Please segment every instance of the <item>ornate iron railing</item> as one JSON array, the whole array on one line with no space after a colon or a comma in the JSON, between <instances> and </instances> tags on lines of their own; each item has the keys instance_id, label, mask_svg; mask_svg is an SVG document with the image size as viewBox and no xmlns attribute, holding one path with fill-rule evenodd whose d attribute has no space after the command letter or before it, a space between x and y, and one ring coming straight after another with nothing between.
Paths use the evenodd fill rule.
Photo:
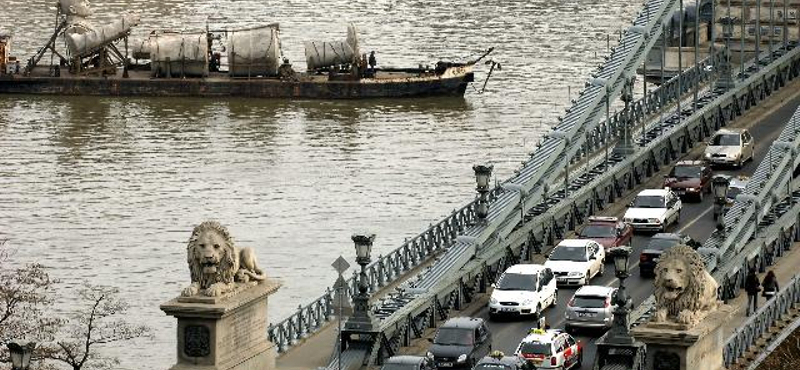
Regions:
<instances>
[{"instance_id":1,"label":"ornate iron railing","mask_svg":"<svg viewBox=\"0 0 800 370\"><path fill-rule=\"evenodd\" d=\"M749 348L778 321L792 309L795 304L800 303L800 275L795 275L780 291L753 315L740 327L736 331L727 341L723 353L724 366L728 367L736 362L736 360L746 353Z\"/></svg>"}]
</instances>

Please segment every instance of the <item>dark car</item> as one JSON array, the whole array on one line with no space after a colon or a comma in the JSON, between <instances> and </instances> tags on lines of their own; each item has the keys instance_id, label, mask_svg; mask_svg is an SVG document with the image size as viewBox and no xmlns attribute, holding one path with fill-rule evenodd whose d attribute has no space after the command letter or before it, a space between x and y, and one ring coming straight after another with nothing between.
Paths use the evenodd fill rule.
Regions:
<instances>
[{"instance_id":1,"label":"dark car","mask_svg":"<svg viewBox=\"0 0 800 370\"><path fill-rule=\"evenodd\" d=\"M655 276L655 267L659 260L661 254L668 249L676 245L684 244L696 250L703 245L690 237L690 236L678 233L656 233L650 240L648 244L641 253L639 265L640 271L640 277Z\"/></svg>"},{"instance_id":2,"label":"dark car","mask_svg":"<svg viewBox=\"0 0 800 370\"><path fill-rule=\"evenodd\" d=\"M616 217L591 216L588 220L588 224L578 232L579 239L590 239L595 241L603 246L607 255L613 255L615 248L622 246L630 246L633 235L633 228L629 225L621 221Z\"/></svg>"},{"instance_id":3,"label":"dark car","mask_svg":"<svg viewBox=\"0 0 800 370\"><path fill-rule=\"evenodd\" d=\"M431 360L425 357L420 356L402 355L390 357L389 359L385 360L381 370L434 370L436 369Z\"/></svg>"},{"instance_id":4,"label":"dark car","mask_svg":"<svg viewBox=\"0 0 800 370\"><path fill-rule=\"evenodd\" d=\"M473 370L534 370L534 367L528 363L525 359L517 356L506 356L501 353L495 353L482 359L474 366Z\"/></svg>"},{"instance_id":5,"label":"dark car","mask_svg":"<svg viewBox=\"0 0 800 370\"><path fill-rule=\"evenodd\" d=\"M683 198L691 198L698 201L702 201L704 194L710 192L711 188L711 179L713 176L711 169L705 165L703 161L678 161L669 174L665 176L664 185Z\"/></svg>"},{"instance_id":6,"label":"dark car","mask_svg":"<svg viewBox=\"0 0 800 370\"><path fill-rule=\"evenodd\" d=\"M492 337L483 318L457 317L448 320L438 329L427 355L433 359L435 365L438 369L453 368L471 369L474 364L490 353L492 345Z\"/></svg>"}]
</instances>

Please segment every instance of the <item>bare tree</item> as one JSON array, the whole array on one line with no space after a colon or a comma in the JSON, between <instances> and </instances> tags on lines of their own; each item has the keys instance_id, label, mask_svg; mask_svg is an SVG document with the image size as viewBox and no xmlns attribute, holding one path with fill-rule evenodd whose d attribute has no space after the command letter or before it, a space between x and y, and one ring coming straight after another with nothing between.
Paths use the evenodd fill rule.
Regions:
<instances>
[{"instance_id":1,"label":"bare tree","mask_svg":"<svg viewBox=\"0 0 800 370\"><path fill-rule=\"evenodd\" d=\"M800 329L795 329L795 331L791 334L759 365L758 370L793 370L800 369Z\"/></svg>"},{"instance_id":2,"label":"bare tree","mask_svg":"<svg viewBox=\"0 0 800 370\"><path fill-rule=\"evenodd\" d=\"M116 358L103 356L98 353L98 347L106 344L138 338L151 336L151 329L143 325L133 325L121 317L129 307L120 297L118 289L104 286L86 285L79 293L81 298L88 305L83 309L76 312L66 320L61 332L61 339L56 340L54 344L49 344L45 346L50 359L71 366L73 370L79 370L83 368L108 369L119 363Z\"/></svg>"},{"instance_id":3,"label":"bare tree","mask_svg":"<svg viewBox=\"0 0 800 370\"><path fill-rule=\"evenodd\" d=\"M11 267L14 251L7 245L6 240L0 240L0 362L7 362L9 357L7 351L6 344L13 341L24 342L30 341L41 342L52 340L54 334L60 324L60 319L46 316L43 309L52 303L55 280L51 279L44 267L39 264L29 264L16 268ZM38 353L34 353L34 361L42 357Z\"/></svg>"}]
</instances>

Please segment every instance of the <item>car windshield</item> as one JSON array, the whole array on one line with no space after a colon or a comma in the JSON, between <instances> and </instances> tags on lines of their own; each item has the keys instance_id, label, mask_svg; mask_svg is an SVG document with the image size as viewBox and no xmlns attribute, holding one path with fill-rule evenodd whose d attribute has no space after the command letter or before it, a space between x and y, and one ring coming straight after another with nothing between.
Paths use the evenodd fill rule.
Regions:
<instances>
[{"instance_id":1,"label":"car windshield","mask_svg":"<svg viewBox=\"0 0 800 370\"><path fill-rule=\"evenodd\" d=\"M735 199L736 197L737 196L742 193L744 189L742 188L732 187L730 188L729 188L726 194L726 197L730 199Z\"/></svg>"},{"instance_id":2,"label":"car windshield","mask_svg":"<svg viewBox=\"0 0 800 370\"><path fill-rule=\"evenodd\" d=\"M551 347L550 343L532 342L523 342L520 349L521 354L526 355L542 355L549 356L551 353Z\"/></svg>"},{"instance_id":3,"label":"car windshield","mask_svg":"<svg viewBox=\"0 0 800 370\"><path fill-rule=\"evenodd\" d=\"M698 166L675 166L672 170L669 177L682 178L697 178L701 177L702 167Z\"/></svg>"},{"instance_id":4,"label":"car windshield","mask_svg":"<svg viewBox=\"0 0 800 370\"><path fill-rule=\"evenodd\" d=\"M664 198L661 196L637 196L634 201L633 207L638 208L665 208Z\"/></svg>"},{"instance_id":5,"label":"car windshield","mask_svg":"<svg viewBox=\"0 0 800 370\"><path fill-rule=\"evenodd\" d=\"M714 137L712 141L712 145L719 146L738 146L740 143L740 134L719 134Z\"/></svg>"},{"instance_id":6,"label":"car windshield","mask_svg":"<svg viewBox=\"0 0 800 370\"><path fill-rule=\"evenodd\" d=\"M384 364L381 368L381 370L419 370L419 365L417 364Z\"/></svg>"},{"instance_id":7,"label":"car windshield","mask_svg":"<svg viewBox=\"0 0 800 370\"><path fill-rule=\"evenodd\" d=\"M520 290L535 291L537 288L537 275L528 274L504 273L498 282L496 289L503 290Z\"/></svg>"},{"instance_id":8,"label":"car windshield","mask_svg":"<svg viewBox=\"0 0 800 370\"><path fill-rule=\"evenodd\" d=\"M572 306L576 307L585 308L604 308L605 306L606 298L599 296L575 296Z\"/></svg>"},{"instance_id":9,"label":"car windshield","mask_svg":"<svg viewBox=\"0 0 800 370\"><path fill-rule=\"evenodd\" d=\"M679 239L665 238L652 238L645 249L665 250L680 243Z\"/></svg>"},{"instance_id":10,"label":"car windshield","mask_svg":"<svg viewBox=\"0 0 800 370\"><path fill-rule=\"evenodd\" d=\"M465 328L440 328L434 340L434 344L447 345L469 346L473 345L473 329Z\"/></svg>"},{"instance_id":11,"label":"car windshield","mask_svg":"<svg viewBox=\"0 0 800 370\"><path fill-rule=\"evenodd\" d=\"M587 257L585 248L583 247L557 246L553 251L548 260L552 260L556 261L560 260L569 261L580 261L582 262L587 261Z\"/></svg>"},{"instance_id":12,"label":"car windshield","mask_svg":"<svg viewBox=\"0 0 800 370\"><path fill-rule=\"evenodd\" d=\"M581 237L588 238L602 238L615 237L616 235L615 226L611 225L587 225L580 233Z\"/></svg>"}]
</instances>

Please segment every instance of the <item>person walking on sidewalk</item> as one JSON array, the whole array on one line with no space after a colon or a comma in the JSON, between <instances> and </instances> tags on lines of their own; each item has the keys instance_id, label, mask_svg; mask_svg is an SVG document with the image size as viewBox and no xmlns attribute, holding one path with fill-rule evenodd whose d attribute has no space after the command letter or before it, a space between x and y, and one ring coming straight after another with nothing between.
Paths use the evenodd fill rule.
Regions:
<instances>
[{"instance_id":1,"label":"person walking on sidewalk","mask_svg":"<svg viewBox=\"0 0 800 370\"><path fill-rule=\"evenodd\" d=\"M750 269L745 282L745 290L748 296L747 307L747 316L748 316L757 311L757 307L758 293L761 289L759 280L757 275L755 269Z\"/></svg>"},{"instance_id":2,"label":"person walking on sidewalk","mask_svg":"<svg viewBox=\"0 0 800 370\"><path fill-rule=\"evenodd\" d=\"M762 283L763 291L762 295L768 300L775 296L779 290L779 287L777 279L773 271L771 269L765 277Z\"/></svg>"}]
</instances>

